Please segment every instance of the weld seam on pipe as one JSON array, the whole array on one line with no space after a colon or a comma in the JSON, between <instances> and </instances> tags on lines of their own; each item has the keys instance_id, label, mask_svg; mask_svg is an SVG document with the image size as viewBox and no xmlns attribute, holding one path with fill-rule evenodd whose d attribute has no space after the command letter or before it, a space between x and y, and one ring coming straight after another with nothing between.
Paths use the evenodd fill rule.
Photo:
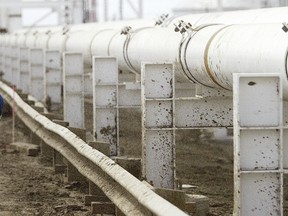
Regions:
<instances>
[{"instance_id":1,"label":"weld seam on pipe","mask_svg":"<svg viewBox=\"0 0 288 216\"><path fill-rule=\"evenodd\" d=\"M208 58L209 50L211 44L213 40L218 34L219 33L229 27L233 25L227 25L229 26L224 26L224 27L216 31L212 36L207 43L206 48L205 46L204 57L204 63L206 71L209 76L214 83L220 87L226 90L230 90L228 89L223 86L218 82L216 77L214 77L213 73L209 66Z\"/></svg>"}]
</instances>

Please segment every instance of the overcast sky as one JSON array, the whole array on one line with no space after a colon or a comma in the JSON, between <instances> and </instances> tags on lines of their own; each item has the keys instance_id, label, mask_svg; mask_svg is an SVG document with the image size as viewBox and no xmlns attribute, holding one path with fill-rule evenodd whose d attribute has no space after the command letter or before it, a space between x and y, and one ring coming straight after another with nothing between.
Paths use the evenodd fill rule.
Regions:
<instances>
[{"instance_id":1,"label":"overcast sky","mask_svg":"<svg viewBox=\"0 0 288 216\"><path fill-rule=\"evenodd\" d=\"M144 15L149 16L161 15L164 12L170 12L174 5L175 6L179 0L143 0L144 14Z\"/></svg>"},{"instance_id":2,"label":"overcast sky","mask_svg":"<svg viewBox=\"0 0 288 216\"><path fill-rule=\"evenodd\" d=\"M181 0L143 0L143 13L144 17L157 18L164 13L171 13L171 9ZM37 20L41 18L51 10L47 8L38 9L32 8L34 9L24 9L22 14L23 18L23 25L28 26L33 24ZM109 13L108 18L111 20L119 18L119 0L107 0L108 2ZM127 2L127 0L123 0L124 6L123 12L124 14L124 18L135 18L136 15L131 8ZM43 25L55 25L57 22L57 15L53 13L40 23ZM97 16L100 21L104 21L104 9L103 0L97 0L98 5ZM137 8L137 4L138 0L130 0Z\"/></svg>"},{"instance_id":3,"label":"overcast sky","mask_svg":"<svg viewBox=\"0 0 288 216\"><path fill-rule=\"evenodd\" d=\"M181 0L143 0L143 13L144 17L147 17L156 18L162 14L165 13L171 13L171 9ZM108 0L109 16L110 19L119 16L119 7L118 0ZM123 14L124 12L124 17L131 17L135 16L135 14L129 5L126 0L123 0L124 5L124 9ZM98 6L99 4L98 11L98 17L102 20L104 16L103 14L104 10L103 1L105 0L98 0ZM137 4L138 0L130 0L130 2L137 6Z\"/></svg>"}]
</instances>

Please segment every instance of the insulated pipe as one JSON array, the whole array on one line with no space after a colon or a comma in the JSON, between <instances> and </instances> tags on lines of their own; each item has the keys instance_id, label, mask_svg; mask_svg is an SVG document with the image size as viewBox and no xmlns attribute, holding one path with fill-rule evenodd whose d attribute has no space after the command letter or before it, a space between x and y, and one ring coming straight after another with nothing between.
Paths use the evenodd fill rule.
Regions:
<instances>
[{"instance_id":1,"label":"insulated pipe","mask_svg":"<svg viewBox=\"0 0 288 216\"><path fill-rule=\"evenodd\" d=\"M178 78L187 77L190 81L199 83L206 86L231 89L232 81L231 83L233 72L242 73L249 71L244 69L246 64L261 73L278 72L282 74L286 74L286 68L279 65L286 65L286 55L285 51L287 50L286 35L282 30L282 24L234 25L208 25L192 29L188 28L184 34L175 33L172 28L167 28L153 27L128 30L121 35L119 29L109 30L105 24L101 24L91 32L86 30L87 26L80 32L81 26L72 27L75 31L65 35L59 32L50 37L48 44L48 49L56 49L61 52L68 51L84 53L84 59L86 63L91 64L91 55L112 56L116 56L119 62L120 69L133 71L140 74L141 62L146 61L160 62L167 61L175 63L177 68L176 73ZM237 56L242 50L246 50L240 60L243 65L239 68L231 64L223 64L224 58L229 59L229 62L238 61ZM36 39L30 31L27 37L26 44L29 46L34 46L33 38ZM233 20L225 20L232 14L239 15L247 13L243 11L241 12L229 12L224 21L228 23L233 23ZM263 10L259 15L251 16L251 22L257 21L259 17L263 17ZM260 64L254 67L253 61L268 66L260 69ZM275 58L274 53L276 53L277 61L276 60L267 65L267 60ZM270 9L266 11L272 10L271 14L278 10ZM217 53L222 54L221 58L218 58ZM214 59L219 59L217 65ZM225 52L230 54L224 57ZM43 29L37 30L35 32L43 31ZM253 47L252 51L247 45ZM241 42L245 38L246 43ZM213 46L217 41L217 47ZM225 17L226 12L221 16ZM229 43L229 47L224 45ZM238 48L237 44L242 44ZM287 8L281 8L282 11ZM266 62L262 59L265 57Z\"/></svg>"},{"instance_id":2,"label":"insulated pipe","mask_svg":"<svg viewBox=\"0 0 288 216\"><path fill-rule=\"evenodd\" d=\"M84 63L88 65L92 65L92 59L91 50L90 50L92 42L94 38L101 30L97 30L92 32L82 31L75 32L69 35L66 42L66 51L70 51L75 52L82 53L83 57ZM81 44L80 42L81 40Z\"/></svg>"},{"instance_id":3,"label":"insulated pipe","mask_svg":"<svg viewBox=\"0 0 288 216\"><path fill-rule=\"evenodd\" d=\"M112 40L116 34L120 35L123 27L128 26L132 28L141 28L150 27L154 25L154 22L150 20L135 20L131 21L124 21L112 23L101 23L97 25L94 26L91 30L87 31L84 30L70 33L66 43L66 51L78 52L83 54L84 62L86 64L91 65L92 63L92 54L91 50L93 42L94 41L99 39L97 38L99 34L103 33L105 34L102 34L107 36L108 31L109 32L109 43L111 42L111 38ZM109 55L109 44L105 44L107 45L106 49L108 52L104 54L106 55L104 56ZM100 45L100 47L103 47L103 45ZM100 42L102 44L102 39ZM107 41L104 39L103 37L104 41Z\"/></svg>"},{"instance_id":4,"label":"insulated pipe","mask_svg":"<svg viewBox=\"0 0 288 216\"><path fill-rule=\"evenodd\" d=\"M21 32L23 33L14 33L17 34L18 39L17 40L17 45L20 49L21 48L25 47L25 43L27 34L26 32Z\"/></svg>"},{"instance_id":5,"label":"insulated pipe","mask_svg":"<svg viewBox=\"0 0 288 216\"><path fill-rule=\"evenodd\" d=\"M205 14L201 14L182 16L172 19L170 26L174 23L181 19L188 22L192 23L193 26L196 25L211 23L250 23L257 22L255 23L264 22L282 22L286 19L288 12L288 7L283 7L281 8L276 8L262 9L239 11L219 13ZM62 33L56 34L51 37L47 38L47 40L51 40L51 42L44 41L40 44L35 42L37 38L41 34L45 34L45 32L52 31L56 27L48 27L44 28L26 29L26 32L24 33L17 34L19 38L17 43L22 47L28 46L30 48L34 47L43 48L43 44L46 44L47 48L55 50L64 51L66 46L67 34L62 35ZM154 22L151 20L137 20L133 21L125 21L102 23L97 23L77 25L71 26L69 31L70 33L85 30L89 31L97 29L119 29L126 25L139 28L146 26L153 26ZM78 42L71 42L71 44L75 44ZM55 36L55 40L52 38Z\"/></svg>"},{"instance_id":6,"label":"insulated pipe","mask_svg":"<svg viewBox=\"0 0 288 216\"><path fill-rule=\"evenodd\" d=\"M49 30L45 28L36 28L38 29L34 29L26 33L26 35L24 47L31 48L35 48L37 37L39 37L39 35L43 34L47 34L47 33Z\"/></svg>"},{"instance_id":7,"label":"insulated pipe","mask_svg":"<svg viewBox=\"0 0 288 216\"><path fill-rule=\"evenodd\" d=\"M96 35L92 43L91 49L92 55L97 56L113 56L117 57L119 68L124 71L131 71L136 73L140 73L140 68L141 62L149 59L153 55L156 59L169 60L178 52L178 48L182 37L180 34L176 34L170 29L166 28L154 27L148 27L146 28L141 28L131 32L127 32L127 34L122 34L118 31L112 30L100 32ZM135 56L130 57L129 48L130 50L131 46L133 51L135 46L139 46L142 50L145 46L145 51L143 50L140 52L135 53ZM165 48L167 51L159 53L159 52L154 50L157 48L163 51ZM167 40L167 38L163 40L167 36L174 39ZM159 54L161 56L155 57L155 54ZM169 41L170 45L164 43ZM139 48L135 47L135 51ZM134 41L139 44L134 44ZM169 52L167 50L171 49ZM173 34L169 34L172 32ZM133 61L137 61L136 63ZM164 44L160 43L163 42Z\"/></svg>"},{"instance_id":8,"label":"insulated pipe","mask_svg":"<svg viewBox=\"0 0 288 216\"><path fill-rule=\"evenodd\" d=\"M146 19L144 20L122 21L115 22L99 23L92 23L76 25L63 27L62 26L50 27L41 27L25 29L18 30L9 35L15 35L17 38L17 46L20 47L49 49L58 50L61 52L65 51L66 47L66 42L70 35L75 32L84 31L94 31L92 32L101 31L104 29L112 29L114 28L120 30L123 26L127 25L131 25L135 27L137 26L141 27L142 26L154 26L154 21L150 19ZM1 34L0 39L2 46L12 46L12 45L10 36L7 41Z\"/></svg>"},{"instance_id":9,"label":"insulated pipe","mask_svg":"<svg viewBox=\"0 0 288 216\"><path fill-rule=\"evenodd\" d=\"M61 53L65 51L67 37L67 32L65 31L60 31L55 33L49 37L46 43L47 45L47 50L56 50L60 52Z\"/></svg>"},{"instance_id":10,"label":"insulated pipe","mask_svg":"<svg viewBox=\"0 0 288 216\"><path fill-rule=\"evenodd\" d=\"M119 65L122 70L126 70L135 71L129 61L126 56L125 49L123 50L118 49L117 46L126 47L130 40L120 36L120 30L123 26L128 25L132 27L132 29L136 27L135 31L140 33L143 27L152 27L154 23L152 20L137 20L133 21L125 21L102 23L80 25L72 26L67 38L63 38L60 34L56 39L49 42L48 49L57 49L57 45L61 51L67 51L80 52L84 54L84 62L89 65L91 62L91 55L104 55L117 56L122 59L126 59L125 64L120 60ZM287 6L282 8L262 9L229 12L208 14L199 14L183 16L172 19L171 24L181 19L186 20L194 25L213 23L246 23L273 22L286 21L283 17L287 17L288 11ZM99 50L107 50L107 55L97 51L98 47L103 47L103 43L101 46L102 39L98 44L94 40L96 38L103 38L99 35L104 31L103 35L107 36L107 33L110 29L119 30L119 34L110 32L112 35L108 36L111 40L108 44L106 48ZM108 37L103 40L107 41ZM276 12L278 16L274 16ZM95 33L91 33L92 30ZM78 42L81 41L81 44Z\"/></svg>"},{"instance_id":11,"label":"insulated pipe","mask_svg":"<svg viewBox=\"0 0 288 216\"><path fill-rule=\"evenodd\" d=\"M123 21L103 23L90 23L86 24L69 26L65 27L52 27L46 28L44 33L36 35L34 39L37 42L34 44L35 48L40 48L44 49L45 48L51 50L57 50L61 52L68 51L72 50L74 52L81 51L84 55L84 60L91 64L91 53L87 53L89 49L90 51L91 41L95 34L104 29L118 29L118 32L124 25L141 26L151 26L155 23L151 20L135 20L131 21ZM71 44L69 41L70 37L73 37ZM46 31L51 33L47 35ZM87 44L89 46L87 49ZM83 32L83 34L80 33ZM78 42L81 41L81 43Z\"/></svg>"},{"instance_id":12,"label":"insulated pipe","mask_svg":"<svg viewBox=\"0 0 288 216\"><path fill-rule=\"evenodd\" d=\"M189 22L194 26L198 26L203 24L214 23L221 23L225 24L234 23L232 24L241 23L264 23L279 22L283 22L288 19L288 7L279 7L281 8L258 9L237 11L220 13L200 14L187 15L169 19L166 24L170 22L170 26L174 26L173 23L176 23L180 20L184 20L185 22ZM70 32L81 30L91 30L95 28L112 28L121 28L126 25L131 25L131 23L139 23L134 26L140 27L147 26L153 26L154 22L151 20L138 20L134 21L125 21L102 23L98 23L75 25L70 27ZM28 45L36 45L33 42L33 33L31 36L31 31L35 31L36 28L38 33L41 32L53 31L53 27L49 27L41 28L37 27L32 29L26 29L24 33L16 34L20 37L25 37L29 37L27 40ZM23 48L23 38L18 40ZM50 45L54 50L55 46ZM60 46L60 50L64 46Z\"/></svg>"},{"instance_id":13,"label":"insulated pipe","mask_svg":"<svg viewBox=\"0 0 288 216\"><path fill-rule=\"evenodd\" d=\"M41 34L38 34L36 38L35 39L35 48L47 49L48 45L48 41L53 34L56 33L63 33L63 27L59 27L55 28L52 28Z\"/></svg>"},{"instance_id":14,"label":"insulated pipe","mask_svg":"<svg viewBox=\"0 0 288 216\"><path fill-rule=\"evenodd\" d=\"M93 56L110 56L109 48L111 43L111 40L118 35L121 35L119 31L120 30L108 29L107 29L102 31L95 35L91 44L91 48L90 49Z\"/></svg>"},{"instance_id":15,"label":"insulated pipe","mask_svg":"<svg viewBox=\"0 0 288 216\"><path fill-rule=\"evenodd\" d=\"M233 73L274 73L281 74L285 89L287 89L287 79L288 75L287 68L288 34L282 30L282 24L255 24L251 25L223 25L215 27L211 26L203 29L192 36L189 42L183 50L185 50L182 60L186 62L188 70L196 81L206 86L221 88L232 90L232 85ZM287 90L285 90L284 95L287 99Z\"/></svg>"},{"instance_id":16,"label":"insulated pipe","mask_svg":"<svg viewBox=\"0 0 288 216\"><path fill-rule=\"evenodd\" d=\"M288 21L288 7L276 7L274 8L266 8L258 9L244 10L224 12L204 13L200 14L184 15L172 17L163 24L167 26L172 26L180 20L187 22L191 22L192 26L197 26L209 24L213 23L224 24L240 24L263 23L280 23Z\"/></svg>"},{"instance_id":17,"label":"insulated pipe","mask_svg":"<svg viewBox=\"0 0 288 216\"><path fill-rule=\"evenodd\" d=\"M130 71L140 75L141 69L141 63L147 61L163 62L164 61L174 62L176 66L176 75L178 81L187 81L182 74L182 70L179 63L179 47L182 39L182 35L174 32L171 28L150 27L148 28L142 28L125 35L115 30L103 31L98 33L93 40L91 50L93 56L113 56L117 58L119 69L126 71Z\"/></svg>"},{"instance_id":18,"label":"insulated pipe","mask_svg":"<svg viewBox=\"0 0 288 216\"><path fill-rule=\"evenodd\" d=\"M183 76L178 66L179 60L178 54L179 52L179 47L182 39L182 35L174 32L172 29L166 28L146 28L131 33L127 35L118 35L113 38L110 43L109 52L110 56L116 56L118 60L119 68L124 70L128 68L129 70L140 74L141 70L141 63L146 61L161 62L171 62L175 63L176 67L176 76L178 79L178 81L183 80ZM127 65L124 68L123 65Z\"/></svg>"},{"instance_id":19,"label":"insulated pipe","mask_svg":"<svg viewBox=\"0 0 288 216\"><path fill-rule=\"evenodd\" d=\"M127 36L114 36L109 44L109 54L118 58L119 65L124 65L134 71L140 73L141 62L145 61L156 62L162 62L164 61L173 62L177 65L181 64L181 69L176 69L176 76L179 78L183 77L183 73L189 80L206 86L232 90L232 77L233 73L277 73L281 74L283 79L285 88L287 87L287 62L288 36L282 29L282 24L273 24L230 25L214 25L201 28L194 32L189 32L186 37L178 33L173 32L171 28L148 28L131 34L127 45L123 46L123 43L113 43L113 40L118 40L117 37L129 37ZM100 46L100 40L93 42L93 50ZM288 96L284 93L285 98Z\"/></svg>"},{"instance_id":20,"label":"insulated pipe","mask_svg":"<svg viewBox=\"0 0 288 216\"><path fill-rule=\"evenodd\" d=\"M118 60L120 69L140 73L141 61L149 61L152 55L155 61L164 61L168 60L172 61L176 64L176 68L179 68L178 62L182 53L178 51L181 51L183 41L179 35L175 35L167 30L155 28L151 28L149 29L137 29L126 36L114 34L108 35L106 31L101 37L101 33L97 36L97 40L92 42L92 55L112 56L116 56ZM205 24L215 23L213 28L219 28L219 23L224 23L228 24L233 23L258 23L269 22L273 23L278 22L282 22L288 19L288 7L282 7L284 8L261 9L241 11L207 14L189 15L176 18L171 22L182 19L187 20L197 26L199 25L206 28ZM180 66L185 68L177 71L178 75L181 71L186 73L185 64ZM195 81L188 72L187 76L190 81ZM137 52L142 47L146 47L142 52ZM164 52L158 52L158 50L167 50ZM108 42L109 37L112 39ZM205 37L209 37L209 35L205 35ZM105 41L103 45L101 41ZM101 51L98 51L99 47Z\"/></svg>"}]
</instances>

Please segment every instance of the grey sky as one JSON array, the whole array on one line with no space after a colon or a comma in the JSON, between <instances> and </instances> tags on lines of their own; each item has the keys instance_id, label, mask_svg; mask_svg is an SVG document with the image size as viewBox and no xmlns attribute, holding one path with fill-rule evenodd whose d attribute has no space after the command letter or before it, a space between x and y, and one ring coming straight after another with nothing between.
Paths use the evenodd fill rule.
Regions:
<instances>
[{"instance_id":1,"label":"grey sky","mask_svg":"<svg viewBox=\"0 0 288 216\"><path fill-rule=\"evenodd\" d=\"M156 18L162 14L165 13L170 13L173 6L177 4L180 0L143 0L143 11L144 17L147 17ZM119 1L117 0L107 0L108 1L109 15L109 19L117 18L119 15ZM124 4L124 8L123 12L124 14L124 18L131 18L135 16L128 3L124 0L123 0ZM98 3L98 16L102 21L103 19L104 15L104 10L103 1L105 0L99 0ZM138 0L130 0L130 2L135 4L136 7Z\"/></svg>"}]
</instances>

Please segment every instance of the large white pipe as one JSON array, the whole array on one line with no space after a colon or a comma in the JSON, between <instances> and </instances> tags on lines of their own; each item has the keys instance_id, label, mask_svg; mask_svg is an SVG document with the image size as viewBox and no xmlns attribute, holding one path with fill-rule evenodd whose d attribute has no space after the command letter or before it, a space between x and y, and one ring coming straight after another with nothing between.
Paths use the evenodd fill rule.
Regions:
<instances>
[{"instance_id":1,"label":"large white pipe","mask_svg":"<svg viewBox=\"0 0 288 216\"><path fill-rule=\"evenodd\" d=\"M140 73L141 61L149 61L153 59L156 61L174 61L178 69L179 56L181 55L180 50L182 38L180 34L173 34L172 30L166 29L164 30L160 28L149 28L147 29L132 29L132 33L127 36L113 33L99 33L93 42L91 47L92 55L98 55L107 56L105 55L115 56L118 58L119 66L122 70L128 70ZM216 13L208 14L200 14L183 16L172 19L170 26L178 20L183 20L192 23L192 27L197 26L202 26L214 24L216 29L220 26L219 23L229 24L240 23L279 23L288 20L288 7L281 7L283 8L262 9ZM182 71L184 70L178 70L178 74ZM102 41L106 41L103 44ZM143 50L140 52L137 50ZM109 36L111 40L109 41Z\"/></svg>"},{"instance_id":2,"label":"large white pipe","mask_svg":"<svg viewBox=\"0 0 288 216\"><path fill-rule=\"evenodd\" d=\"M132 28L142 28L154 26L154 22L151 20L132 20L130 21L123 21L111 23L100 23L88 31L87 30L79 31L72 32L67 39L66 46L66 51L79 52L83 54L85 64L91 65L92 61L92 47L93 41L97 40L102 44L98 47L103 47L102 39L99 40L98 35L102 34L107 36L107 32L112 33L107 39L109 39L111 44L111 39L113 39L116 34L120 35L123 27L128 26ZM109 44L106 44L106 48L108 51ZM107 56L106 52L104 56ZM103 41L105 41L104 37Z\"/></svg>"},{"instance_id":3,"label":"large white pipe","mask_svg":"<svg viewBox=\"0 0 288 216\"><path fill-rule=\"evenodd\" d=\"M174 18L170 20L170 27L173 23L177 23L179 20L183 20L189 22L194 26L201 25L201 24L218 23L228 24L231 23L258 23L281 22L285 21L288 17L288 7L284 7L280 8L259 9L239 11L205 14L201 14L187 15ZM67 46L62 43L66 43L68 34L63 34L63 32L59 32L59 34L53 34L57 39L50 38L50 33L47 36L47 32L55 32L59 31L59 27L41 27L43 28L27 29L21 32L17 32L18 38L18 44L23 47L27 46L30 48L35 47L42 48L46 46L49 49L57 49L58 46L61 52ZM133 21L123 21L103 23L97 23L69 26L69 34L80 31L93 31L107 29L120 29L124 26L132 26L132 28L141 28L147 26L154 26L154 20L137 20ZM37 38L41 34L46 34L46 39L48 40L52 39L51 42L42 39L41 42L36 42ZM8 45L10 45L8 41Z\"/></svg>"},{"instance_id":4,"label":"large white pipe","mask_svg":"<svg viewBox=\"0 0 288 216\"><path fill-rule=\"evenodd\" d=\"M131 70L140 73L141 62L146 61L159 62L168 61L173 62L177 65L180 62L184 70L176 70L176 75L179 77L183 76L182 71L188 79L206 86L232 90L232 77L233 73L274 73L281 74L285 88L287 87L287 63L288 35L282 29L283 25L278 23L272 24L229 25L214 25L205 27L194 32L181 43L182 36L168 28L149 28L138 31L129 36L117 35L112 38L107 50L101 48L104 52L100 54L104 55L107 51L109 55L116 56L119 62L119 66L124 65ZM99 47L102 40L93 41L92 53ZM127 37L127 43L126 47L123 39L118 39L121 37ZM99 54L99 51L95 51L95 54ZM287 97L286 92L283 96Z\"/></svg>"},{"instance_id":5,"label":"large white pipe","mask_svg":"<svg viewBox=\"0 0 288 216\"><path fill-rule=\"evenodd\" d=\"M288 41L288 34L282 30L282 24L256 24L250 25L213 26L205 28L195 34L187 45L182 50L186 50L183 56L187 64L187 68L190 73L192 78L206 86L223 88L232 90L232 85L233 73L280 73L283 79L283 83L287 88L287 63Z\"/></svg>"},{"instance_id":6,"label":"large white pipe","mask_svg":"<svg viewBox=\"0 0 288 216\"><path fill-rule=\"evenodd\" d=\"M151 61L151 58L157 61L169 61L178 62L177 58L179 47L182 37L180 34L175 33L172 29L167 28L153 27L148 28L142 28L134 30L126 35L116 31L111 30L107 31L99 32L92 42L91 51L93 56L113 56L117 57L118 63L120 69L126 71L131 71L136 73L140 73L141 69L141 62L146 61Z\"/></svg>"},{"instance_id":7,"label":"large white pipe","mask_svg":"<svg viewBox=\"0 0 288 216\"><path fill-rule=\"evenodd\" d=\"M194 14L189 14L170 18L165 25L171 26L175 26L173 24L179 22L177 21L182 20L186 22L190 22L193 26L197 26L215 23L218 24L239 24L262 23L280 23L288 21L288 7L277 7L273 8L264 8L260 9L242 10L237 11L219 12L210 13Z\"/></svg>"},{"instance_id":8,"label":"large white pipe","mask_svg":"<svg viewBox=\"0 0 288 216\"><path fill-rule=\"evenodd\" d=\"M66 47L66 42L68 38L73 32L84 31L94 32L101 31L104 29L117 29L119 30L123 27L128 25L135 29L154 25L154 20L136 20L132 21L123 21L103 23L97 23L69 26L69 34L63 34L63 32L59 32L59 27L39 27L31 29L27 29L24 31L16 32L17 38L18 36L17 42L21 47L38 48L44 48L45 46L49 49L56 49L60 51L64 51ZM282 22L288 19L288 7L283 7L281 8L257 9L251 10L239 11L205 14L195 14L182 16L170 19L170 26L173 26L173 23L177 23L180 19L189 22L194 26L213 23L221 23L225 24L234 23L259 23ZM77 47L77 41L75 42L71 42L68 48L69 50L73 48L73 44L76 45L77 51L79 50ZM51 32L58 32L51 37ZM83 32L82 38L85 37ZM41 38L39 42L37 38ZM91 56L88 54L84 56ZM73 37L77 40L77 37ZM86 42L83 39L82 42ZM7 45L10 45L9 41ZM85 47L84 50L88 50ZM90 45L91 41L89 41Z\"/></svg>"},{"instance_id":9,"label":"large white pipe","mask_svg":"<svg viewBox=\"0 0 288 216\"><path fill-rule=\"evenodd\" d=\"M36 37L35 38L35 42L34 44L35 48L47 49L48 45L48 42L50 38L51 38L53 34L59 33L63 34L63 28L65 28L60 26L55 28L49 29L47 29L47 31L43 33L39 34L38 33Z\"/></svg>"},{"instance_id":10,"label":"large white pipe","mask_svg":"<svg viewBox=\"0 0 288 216\"><path fill-rule=\"evenodd\" d=\"M277 8L268 8L262 9L244 10L228 12L214 13L210 13L187 15L172 18L166 23L170 23L169 26L172 26L180 20L184 20L186 22L190 22L193 26L197 26L205 24L218 23L226 24L249 23L268 23L283 22L288 20L288 7L281 7ZM92 31L96 29L120 29L124 26L131 25L129 26L140 28L146 26L154 26L154 20L137 20L135 21L124 21L101 23L91 23L87 24L75 25L69 27L70 31L68 32L74 32L86 30L88 31ZM39 28L39 27L31 29L25 29L25 31L17 32L18 37L25 37L25 39L19 39L21 45L24 46L28 43L28 46L43 47L43 45L35 44L33 36L35 37L39 34L44 34L49 31L54 33L56 29L60 27L45 27ZM44 44L48 43L45 40ZM54 48L56 46L50 46ZM25 41L23 45L23 40Z\"/></svg>"},{"instance_id":11,"label":"large white pipe","mask_svg":"<svg viewBox=\"0 0 288 216\"><path fill-rule=\"evenodd\" d=\"M181 44L182 35L169 28L148 28L146 29L142 29L127 36L125 35L118 35L113 38L110 43L109 52L110 56L116 56L118 60L120 68L124 70L127 68L131 71L138 73L142 72L141 71L141 62L174 62L176 65L179 61L178 57L180 42ZM176 75L178 79L183 77L180 73L182 72L177 69L176 71ZM127 67L123 67L124 64ZM92 48L92 52L94 51Z\"/></svg>"},{"instance_id":12,"label":"large white pipe","mask_svg":"<svg viewBox=\"0 0 288 216\"><path fill-rule=\"evenodd\" d=\"M285 81L287 80L286 71L286 59L288 47L288 35L282 29L282 24L274 24L229 25L217 25L207 26L189 34L184 40L181 34L175 32L170 28L146 28L133 33L129 36L123 35L113 35L113 32L107 32L99 33L97 40L93 41L92 46L92 53L95 55L109 55L117 57L121 69L128 69L137 73L140 73L142 61L155 62L174 62L176 65L176 75L178 79L185 77L189 80L210 87L232 89L232 73L280 73ZM109 43L108 37L112 37Z\"/></svg>"},{"instance_id":13,"label":"large white pipe","mask_svg":"<svg viewBox=\"0 0 288 216\"><path fill-rule=\"evenodd\" d=\"M91 59L92 55L103 56L113 56L117 57L120 69L140 73L141 65L142 61L165 62L174 62L177 68L176 72L177 78L187 78L191 81L200 83L206 86L231 89L232 83L232 73L238 73L251 72L250 68L254 68L252 72L263 73L281 73L285 79L286 75L287 36L282 30L282 24L227 25L217 24L203 26L197 29L193 28L188 30L189 34L182 34L175 32L173 28L147 27L152 23L144 23L131 21L122 23L133 26L132 31L126 31L122 35L120 30L122 26L115 24L111 25L105 24L78 25L71 28L70 32L65 34L61 31L56 32L50 36L47 45L47 49L59 50L60 52L67 51L83 53L86 64L91 64ZM222 13L217 15L205 15L207 20L229 24L236 22L254 22L271 21L270 23L276 22L280 20L285 21L288 14L288 8L281 8L277 9L268 9ZM35 46L36 32L44 32L43 28L34 32L32 30L26 37L26 46L31 47ZM249 16L245 18L239 18L248 14ZM199 19L193 23L200 23ZM205 23L203 17L201 23ZM263 13L267 11L267 16Z\"/></svg>"}]
</instances>

